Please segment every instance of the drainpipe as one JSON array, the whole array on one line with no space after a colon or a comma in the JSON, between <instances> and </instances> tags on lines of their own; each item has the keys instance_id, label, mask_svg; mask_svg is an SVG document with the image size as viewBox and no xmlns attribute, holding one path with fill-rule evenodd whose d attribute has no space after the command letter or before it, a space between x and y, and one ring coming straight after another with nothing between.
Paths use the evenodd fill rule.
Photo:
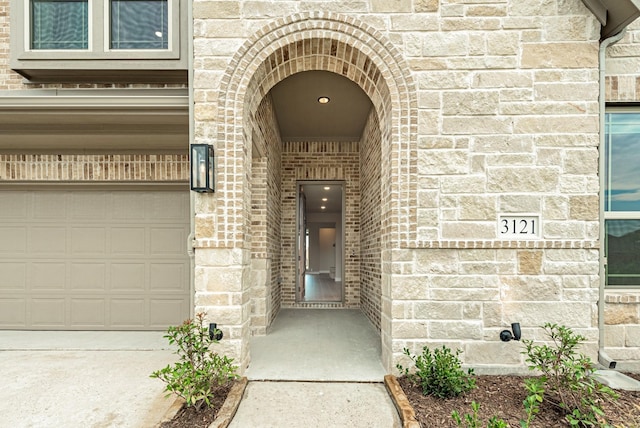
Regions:
<instances>
[{"instance_id":1,"label":"drainpipe","mask_svg":"<svg viewBox=\"0 0 640 428\"><path fill-rule=\"evenodd\" d=\"M189 145L193 142L195 125L194 122L194 115L193 62L193 0L188 1L187 21L188 43L188 94L189 134L188 139ZM195 252L193 243L195 236L195 192L189 191L190 197L190 232L187 238L187 250L190 260L190 277L189 281L190 287L190 317L194 319L195 279ZM191 156L190 149L188 149L189 156Z\"/></svg>"},{"instance_id":2,"label":"drainpipe","mask_svg":"<svg viewBox=\"0 0 640 428\"><path fill-rule=\"evenodd\" d=\"M622 39L626 32L626 27L621 32L604 40L600 43L599 54L599 158L600 186L601 192L605 187L605 179L604 175L605 167L605 112L606 104L605 71L606 49ZM599 230L600 251L599 270L599 289L598 312L599 343L598 362L606 368L612 369L616 367L616 362L607 355L604 350L604 345L605 335L604 331L605 289L605 267L606 259L604 255L605 230L604 223L604 215L605 209L603 196L601 197L599 207L600 211L599 215L601 220Z\"/></svg>"}]
</instances>

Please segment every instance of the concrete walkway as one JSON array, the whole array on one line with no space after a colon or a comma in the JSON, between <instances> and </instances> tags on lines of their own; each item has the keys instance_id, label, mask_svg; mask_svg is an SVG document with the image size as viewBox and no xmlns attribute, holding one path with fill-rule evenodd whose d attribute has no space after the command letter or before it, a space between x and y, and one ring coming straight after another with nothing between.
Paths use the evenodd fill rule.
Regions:
<instances>
[{"instance_id":1,"label":"concrete walkway","mask_svg":"<svg viewBox=\"0 0 640 428\"><path fill-rule=\"evenodd\" d=\"M254 381L249 383L237 412L228 428L329 428L378 428L398 428L402 426L397 412L383 384L362 383L262 382Z\"/></svg>"},{"instance_id":2,"label":"concrete walkway","mask_svg":"<svg viewBox=\"0 0 640 428\"><path fill-rule=\"evenodd\" d=\"M129 428L152 427L158 423L175 399L164 397L164 382L149 378L150 373L175 361L175 355L167 348L161 332L46 332L0 331L0 427L41 428L67 428L84 427L97 428L116 427Z\"/></svg>"},{"instance_id":3,"label":"concrete walkway","mask_svg":"<svg viewBox=\"0 0 640 428\"><path fill-rule=\"evenodd\" d=\"M247 371L249 382L237 413L229 428L276 428L377 427L392 428L401 426L399 416L383 384L385 372L380 359L381 351L380 336L360 311L339 309L281 309L267 336L253 337L250 344L252 360Z\"/></svg>"},{"instance_id":4,"label":"concrete walkway","mask_svg":"<svg viewBox=\"0 0 640 428\"><path fill-rule=\"evenodd\" d=\"M175 400L165 397L163 382L148 377L152 372L175 362L177 358L160 332L84 332L0 331L0 427L41 428L104 428L108 427L137 428L155 427ZM250 380L232 426L238 428L253 427L400 427L397 412L383 385L384 370L380 360L380 337L360 311L341 310L285 309L279 314L267 336L253 338L251 342L252 361L246 374Z\"/></svg>"}]
</instances>

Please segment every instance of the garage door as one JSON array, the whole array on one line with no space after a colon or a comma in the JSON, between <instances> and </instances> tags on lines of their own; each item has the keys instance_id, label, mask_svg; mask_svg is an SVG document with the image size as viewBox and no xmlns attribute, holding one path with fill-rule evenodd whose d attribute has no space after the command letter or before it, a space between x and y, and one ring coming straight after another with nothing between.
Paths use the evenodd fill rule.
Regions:
<instances>
[{"instance_id":1,"label":"garage door","mask_svg":"<svg viewBox=\"0 0 640 428\"><path fill-rule=\"evenodd\" d=\"M22 191L0 191L0 329L119 330L161 330L181 322L190 315L189 260L186 249L189 230L189 191L73 190Z\"/></svg>"}]
</instances>

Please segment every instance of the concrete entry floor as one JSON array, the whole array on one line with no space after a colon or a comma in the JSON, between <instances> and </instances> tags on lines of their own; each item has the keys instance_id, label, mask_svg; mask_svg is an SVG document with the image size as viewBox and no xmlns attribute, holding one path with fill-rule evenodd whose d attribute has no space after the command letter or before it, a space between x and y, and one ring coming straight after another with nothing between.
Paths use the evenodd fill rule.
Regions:
<instances>
[{"instance_id":1,"label":"concrete entry floor","mask_svg":"<svg viewBox=\"0 0 640 428\"><path fill-rule=\"evenodd\" d=\"M250 380L326 381L329 382L382 382L386 373L381 362L381 342L379 334L364 315L359 310L339 309L282 309L277 316L267 336L257 336L250 340L251 361L245 376Z\"/></svg>"}]
</instances>

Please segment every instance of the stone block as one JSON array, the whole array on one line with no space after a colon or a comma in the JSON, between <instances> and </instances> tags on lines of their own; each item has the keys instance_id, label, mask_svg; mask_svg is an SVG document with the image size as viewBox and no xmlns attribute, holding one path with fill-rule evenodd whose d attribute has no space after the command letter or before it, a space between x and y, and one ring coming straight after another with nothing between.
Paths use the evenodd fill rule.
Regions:
<instances>
[{"instance_id":1,"label":"stone block","mask_svg":"<svg viewBox=\"0 0 640 428\"><path fill-rule=\"evenodd\" d=\"M442 229L442 238L453 240L477 240L494 239L496 235L496 226L495 221L479 222L443 222Z\"/></svg>"},{"instance_id":2,"label":"stone block","mask_svg":"<svg viewBox=\"0 0 640 428\"><path fill-rule=\"evenodd\" d=\"M475 321L458 320L454 321L429 321L429 339L446 340L480 340L482 337L482 321Z\"/></svg>"},{"instance_id":3,"label":"stone block","mask_svg":"<svg viewBox=\"0 0 640 428\"><path fill-rule=\"evenodd\" d=\"M411 339L428 338L428 326L426 321L393 321L391 330L391 334L394 339Z\"/></svg>"},{"instance_id":4,"label":"stone block","mask_svg":"<svg viewBox=\"0 0 640 428\"><path fill-rule=\"evenodd\" d=\"M573 220L597 220L599 217L599 199L597 195L586 195L582 196L573 196L569 198L570 212L570 218Z\"/></svg>"},{"instance_id":5,"label":"stone block","mask_svg":"<svg viewBox=\"0 0 640 428\"><path fill-rule=\"evenodd\" d=\"M478 364L520 364L524 361L521 352L522 349L518 342L508 342L496 341L494 342L473 342L464 344L464 362L471 365Z\"/></svg>"},{"instance_id":6,"label":"stone block","mask_svg":"<svg viewBox=\"0 0 640 428\"><path fill-rule=\"evenodd\" d=\"M543 253L542 251L528 250L517 251L518 267L518 274L525 275L538 275L542 273L542 267Z\"/></svg>"},{"instance_id":7,"label":"stone block","mask_svg":"<svg viewBox=\"0 0 640 428\"><path fill-rule=\"evenodd\" d=\"M636 324L640 323L640 314L639 309L640 305L636 304L625 304L605 303L604 320L606 325L613 325Z\"/></svg>"},{"instance_id":8,"label":"stone block","mask_svg":"<svg viewBox=\"0 0 640 428\"><path fill-rule=\"evenodd\" d=\"M495 219L497 214L496 210L497 202L497 197L492 195L489 196L477 195L471 196L460 196L458 199L458 206L460 210L459 220L491 220Z\"/></svg>"},{"instance_id":9,"label":"stone block","mask_svg":"<svg viewBox=\"0 0 640 428\"><path fill-rule=\"evenodd\" d=\"M520 301L549 301L556 302L560 300L562 296L561 280L557 277L533 276L517 275L519 276L508 276L502 278L503 287L502 288L502 299L515 302Z\"/></svg>"},{"instance_id":10,"label":"stone block","mask_svg":"<svg viewBox=\"0 0 640 428\"><path fill-rule=\"evenodd\" d=\"M429 288L428 279L423 274L418 276L394 276L392 281L391 294L392 299L409 300L424 300L429 298Z\"/></svg>"},{"instance_id":11,"label":"stone block","mask_svg":"<svg viewBox=\"0 0 640 428\"><path fill-rule=\"evenodd\" d=\"M387 12L388 13L404 13L412 11L411 4L411 0L371 0L370 3L372 12L377 13Z\"/></svg>"},{"instance_id":12,"label":"stone block","mask_svg":"<svg viewBox=\"0 0 640 428\"><path fill-rule=\"evenodd\" d=\"M594 323L593 316L593 311L595 306L595 302L567 302L559 301L551 302L524 301L520 302L504 302L504 318L513 322L519 322L524 326L541 326L548 322L565 325L571 328L592 327Z\"/></svg>"},{"instance_id":13,"label":"stone block","mask_svg":"<svg viewBox=\"0 0 640 428\"><path fill-rule=\"evenodd\" d=\"M499 103L499 94L497 91L485 90L480 91L450 92L444 92L442 96L443 100L442 114L447 115L486 115L497 114Z\"/></svg>"},{"instance_id":14,"label":"stone block","mask_svg":"<svg viewBox=\"0 0 640 428\"><path fill-rule=\"evenodd\" d=\"M568 69L577 68L597 69L598 65L598 43L592 42L584 43L574 42L558 43L526 43L522 45L522 67L535 69L544 68L564 68ZM571 55L566 54L571 51Z\"/></svg>"},{"instance_id":15,"label":"stone block","mask_svg":"<svg viewBox=\"0 0 640 428\"><path fill-rule=\"evenodd\" d=\"M447 250L433 249L431 250L425 250L416 252L416 265L415 267L416 273L429 274L453 274L458 272L458 259L456 251Z\"/></svg>"},{"instance_id":16,"label":"stone block","mask_svg":"<svg viewBox=\"0 0 640 428\"><path fill-rule=\"evenodd\" d=\"M240 1L195 1L193 4L193 16L195 20L202 19L240 18Z\"/></svg>"},{"instance_id":17,"label":"stone block","mask_svg":"<svg viewBox=\"0 0 640 428\"><path fill-rule=\"evenodd\" d=\"M621 325L605 325L604 330L604 343L605 347L625 347L625 326Z\"/></svg>"},{"instance_id":18,"label":"stone block","mask_svg":"<svg viewBox=\"0 0 640 428\"><path fill-rule=\"evenodd\" d=\"M413 314L416 319L429 320L461 320L463 317L463 303L451 302L415 302L413 305Z\"/></svg>"},{"instance_id":19,"label":"stone block","mask_svg":"<svg viewBox=\"0 0 640 428\"><path fill-rule=\"evenodd\" d=\"M514 167L512 168L506 167L488 169L488 181L487 186L489 191L494 192L506 192L511 193L518 192L522 192L526 193L531 192L552 192L557 191L558 187L560 171L558 168L520 167Z\"/></svg>"},{"instance_id":20,"label":"stone block","mask_svg":"<svg viewBox=\"0 0 640 428\"><path fill-rule=\"evenodd\" d=\"M438 11L440 0L414 0L414 11L417 13L434 12ZM382 2L385 0L378 0Z\"/></svg>"}]
</instances>

